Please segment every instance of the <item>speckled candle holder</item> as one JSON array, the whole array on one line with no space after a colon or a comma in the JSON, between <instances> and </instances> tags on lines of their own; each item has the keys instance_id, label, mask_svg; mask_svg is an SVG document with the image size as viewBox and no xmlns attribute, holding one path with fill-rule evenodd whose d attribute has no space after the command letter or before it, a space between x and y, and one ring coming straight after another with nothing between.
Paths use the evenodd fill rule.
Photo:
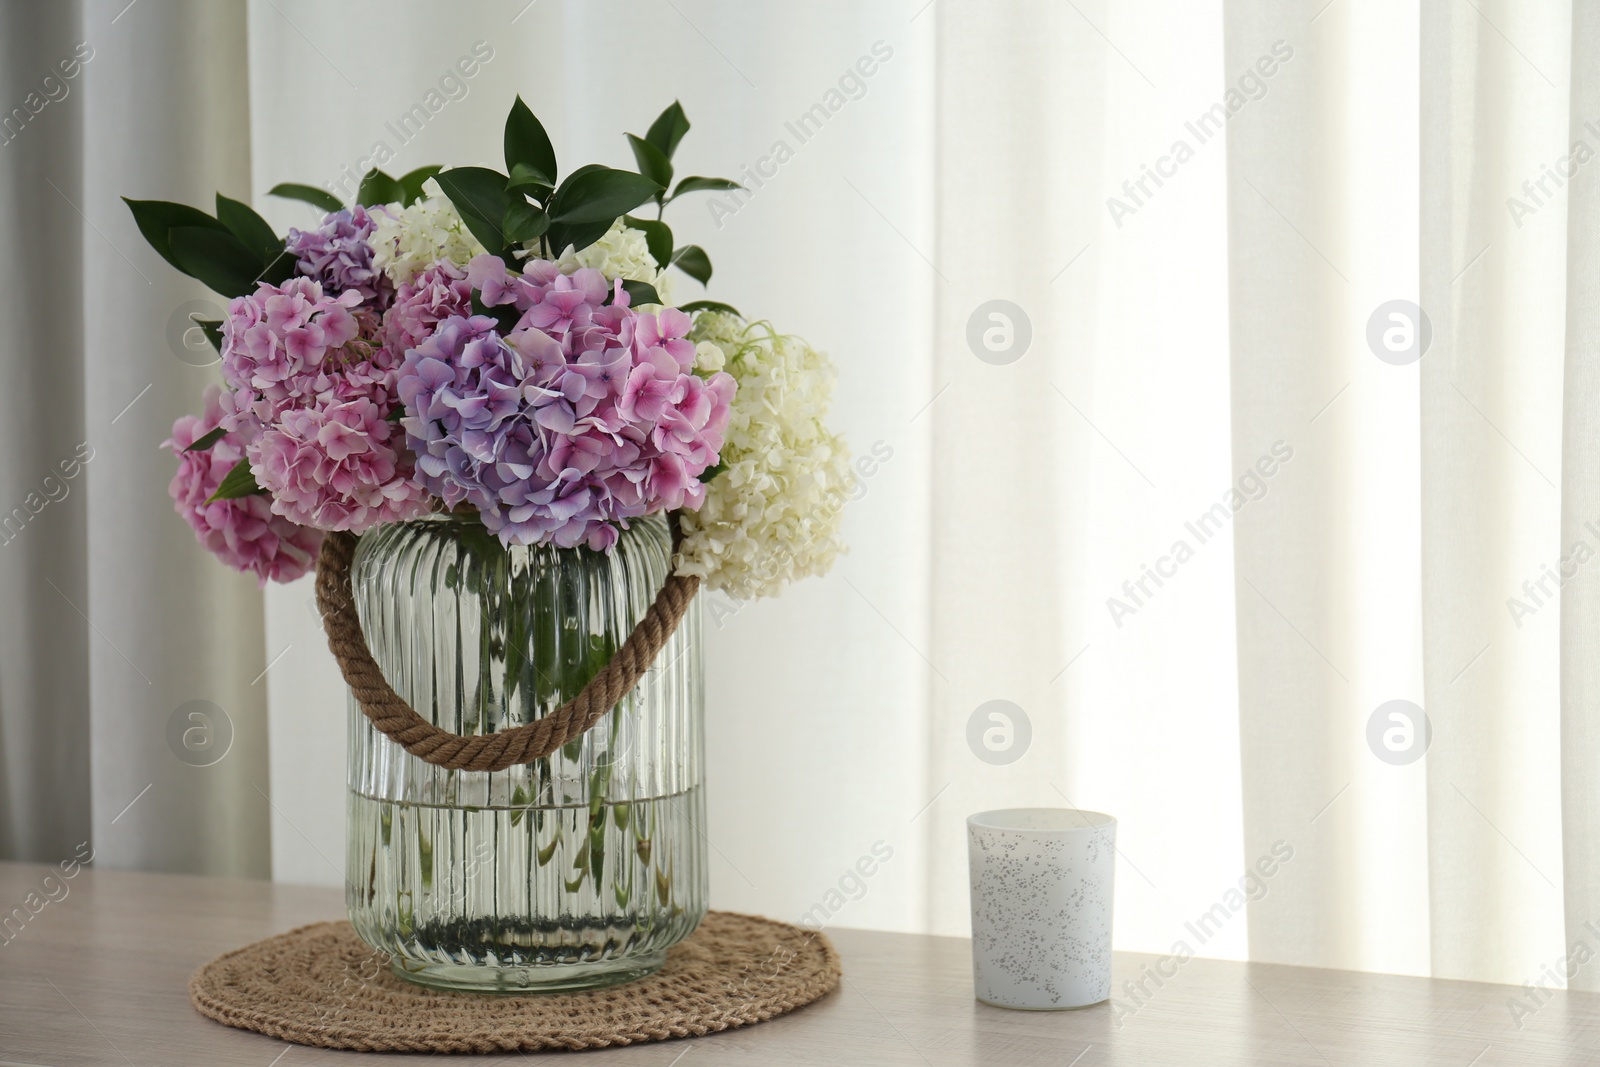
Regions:
<instances>
[{"instance_id":1,"label":"speckled candle holder","mask_svg":"<svg viewBox=\"0 0 1600 1067\"><path fill-rule=\"evenodd\" d=\"M1111 993L1112 965L1111 938L1116 819L1104 814L1073 809L1019 808L977 813L968 818L975 995L979 1000L999 1007L1029 1010L1060 1010L1080 1008L1106 1001Z\"/></svg>"}]
</instances>

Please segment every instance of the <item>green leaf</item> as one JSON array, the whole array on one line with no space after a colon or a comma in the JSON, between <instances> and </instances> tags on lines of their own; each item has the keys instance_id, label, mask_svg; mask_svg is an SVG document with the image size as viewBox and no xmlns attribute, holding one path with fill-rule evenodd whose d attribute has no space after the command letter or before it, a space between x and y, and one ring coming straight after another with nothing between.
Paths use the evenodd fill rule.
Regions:
<instances>
[{"instance_id":1,"label":"green leaf","mask_svg":"<svg viewBox=\"0 0 1600 1067\"><path fill-rule=\"evenodd\" d=\"M569 246L575 251L579 251L595 243L608 232L614 219L578 225L552 224L544 237L553 252L558 258Z\"/></svg>"},{"instance_id":2,"label":"green leaf","mask_svg":"<svg viewBox=\"0 0 1600 1067\"><path fill-rule=\"evenodd\" d=\"M515 266L515 261L509 257L509 242L502 227L510 199L506 189L507 178L495 171L479 167L459 167L440 172L436 178L446 195L456 207L467 227L487 249L507 260L508 264Z\"/></svg>"},{"instance_id":3,"label":"green leaf","mask_svg":"<svg viewBox=\"0 0 1600 1067\"><path fill-rule=\"evenodd\" d=\"M730 314L742 319L745 316L732 306L715 300L702 300L681 304L678 309L690 314L707 311Z\"/></svg>"},{"instance_id":4,"label":"green leaf","mask_svg":"<svg viewBox=\"0 0 1600 1067\"><path fill-rule=\"evenodd\" d=\"M630 297L630 306L637 307L643 304L664 304L654 286L649 283L632 280L624 280L621 285Z\"/></svg>"},{"instance_id":5,"label":"green leaf","mask_svg":"<svg viewBox=\"0 0 1600 1067\"><path fill-rule=\"evenodd\" d=\"M285 250L285 240L276 235L269 224L248 205L226 197L219 193L216 197L218 218L249 252L255 255L258 261L253 281L264 281L278 286L296 272L296 258Z\"/></svg>"},{"instance_id":6,"label":"green leaf","mask_svg":"<svg viewBox=\"0 0 1600 1067\"><path fill-rule=\"evenodd\" d=\"M256 281L264 281L274 285L281 285L297 272L297 258L286 251L280 251L257 275Z\"/></svg>"},{"instance_id":7,"label":"green leaf","mask_svg":"<svg viewBox=\"0 0 1600 1067\"><path fill-rule=\"evenodd\" d=\"M408 172L397 180L401 190L400 202L404 207L426 198L422 187L427 179L438 174L442 168L438 165L427 165Z\"/></svg>"},{"instance_id":8,"label":"green leaf","mask_svg":"<svg viewBox=\"0 0 1600 1067\"><path fill-rule=\"evenodd\" d=\"M202 282L219 294L229 298L252 293L262 268L259 259L236 237L228 231L196 226L181 226L170 230L169 237L173 256L180 270Z\"/></svg>"},{"instance_id":9,"label":"green leaf","mask_svg":"<svg viewBox=\"0 0 1600 1067\"><path fill-rule=\"evenodd\" d=\"M630 133L626 135L632 149L638 168L638 172L662 187L663 191L670 186L673 174L671 161L658 148L647 141Z\"/></svg>"},{"instance_id":10,"label":"green leaf","mask_svg":"<svg viewBox=\"0 0 1600 1067\"><path fill-rule=\"evenodd\" d=\"M334 212L342 209L343 205L337 197L323 189L313 186L295 183L280 183L268 191L270 195L307 202L327 212Z\"/></svg>"},{"instance_id":11,"label":"green leaf","mask_svg":"<svg viewBox=\"0 0 1600 1067\"><path fill-rule=\"evenodd\" d=\"M652 124L647 133L645 140L655 147L670 160L683 136L689 131L690 125L679 102L675 100Z\"/></svg>"},{"instance_id":12,"label":"green leaf","mask_svg":"<svg viewBox=\"0 0 1600 1067\"><path fill-rule=\"evenodd\" d=\"M523 191L537 197L542 201L546 200L553 189L553 184L544 180L541 172L525 163L518 163L510 168L510 174L507 186L509 192Z\"/></svg>"},{"instance_id":13,"label":"green leaf","mask_svg":"<svg viewBox=\"0 0 1600 1067\"><path fill-rule=\"evenodd\" d=\"M559 834L551 838L547 845L537 850L537 858L539 866L546 866L553 857L555 851L560 844L562 839Z\"/></svg>"},{"instance_id":14,"label":"green leaf","mask_svg":"<svg viewBox=\"0 0 1600 1067\"><path fill-rule=\"evenodd\" d=\"M504 155L508 171L514 172L519 165L524 166L524 173L551 187L556 183L557 163L554 150L544 127L518 95L507 118L504 133Z\"/></svg>"},{"instance_id":15,"label":"green leaf","mask_svg":"<svg viewBox=\"0 0 1600 1067\"><path fill-rule=\"evenodd\" d=\"M705 251L699 245L687 245L677 250L672 258L672 263L703 285L708 284L712 274L712 265Z\"/></svg>"},{"instance_id":16,"label":"green leaf","mask_svg":"<svg viewBox=\"0 0 1600 1067\"><path fill-rule=\"evenodd\" d=\"M186 452L203 451L209 449L226 435L226 430L221 427L217 427L194 441L191 445L182 451Z\"/></svg>"},{"instance_id":17,"label":"green leaf","mask_svg":"<svg viewBox=\"0 0 1600 1067\"><path fill-rule=\"evenodd\" d=\"M669 201L689 192L700 191L727 191L743 189L742 185L729 179L697 176L689 176L680 180Z\"/></svg>"},{"instance_id":18,"label":"green leaf","mask_svg":"<svg viewBox=\"0 0 1600 1067\"><path fill-rule=\"evenodd\" d=\"M503 220L503 229L508 241L517 244L532 240L543 234L549 226L549 217L543 210L530 204L521 195L510 199Z\"/></svg>"},{"instance_id":19,"label":"green leaf","mask_svg":"<svg viewBox=\"0 0 1600 1067\"><path fill-rule=\"evenodd\" d=\"M519 785L514 790L511 800L512 812L510 821L512 826L516 826L526 813L526 809L531 803L532 796L523 786Z\"/></svg>"},{"instance_id":20,"label":"green leaf","mask_svg":"<svg viewBox=\"0 0 1600 1067\"><path fill-rule=\"evenodd\" d=\"M217 193L216 197L217 217L247 248L258 253L260 264L264 266L270 263L284 251L285 241L274 233L270 225L248 205Z\"/></svg>"},{"instance_id":21,"label":"green leaf","mask_svg":"<svg viewBox=\"0 0 1600 1067\"><path fill-rule=\"evenodd\" d=\"M552 219L552 223L544 238L554 254L558 257L569 244L576 250L580 250L597 240L609 229L610 222L606 222L602 229L593 223L570 225ZM544 200L546 210L553 215L556 204L564 193L578 178L589 173L607 169L599 164L586 164L576 169L563 180L560 187L547 194Z\"/></svg>"},{"instance_id":22,"label":"green leaf","mask_svg":"<svg viewBox=\"0 0 1600 1067\"><path fill-rule=\"evenodd\" d=\"M191 317L191 321L201 328L206 338L220 354L223 342L222 327L222 320L209 320Z\"/></svg>"},{"instance_id":23,"label":"green leaf","mask_svg":"<svg viewBox=\"0 0 1600 1067\"><path fill-rule=\"evenodd\" d=\"M603 167L575 174L559 188L552 199L552 220L568 224L610 222L660 193L663 187L641 174Z\"/></svg>"},{"instance_id":24,"label":"green leaf","mask_svg":"<svg viewBox=\"0 0 1600 1067\"><path fill-rule=\"evenodd\" d=\"M174 228L185 227L207 228L227 232L227 227L220 221L198 209L185 205L162 201L139 201L123 197L124 202L128 205L143 236L160 255L178 270L188 273L173 252L169 235Z\"/></svg>"},{"instance_id":25,"label":"green leaf","mask_svg":"<svg viewBox=\"0 0 1600 1067\"><path fill-rule=\"evenodd\" d=\"M247 459L241 459L232 467L219 484L217 489L205 503L242 498L267 492L256 483Z\"/></svg>"},{"instance_id":26,"label":"green leaf","mask_svg":"<svg viewBox=\"0 0 1600 1067\"><path fill-rule=\"evenodd\" d=\"M658 268L671 262L673 247L673 239L671 230L663 221L643 219L629 215L623 217L626 225L644 233L651 257L656 261Z\"/></svg>"},{"instance_id":27,"label":"green leaf","mask_svg":"<svg viewBox=\"0 0 1600 1067\"><path fill-rule=\"evenodd\" d=\"M580 166L570 173L566 178L562 180L557 190L557 195L571 186L574 181L588 174L611 169L603 165L590 163Z\"/></svg>"},{"instance_id":28,"label":"green leaf","mask_svg":"<svg viewBox=\"0 0 1600 1067\"><path fill-rule=\"evenodd\" d=\"M698 480L702 483L709 482L726 469L727 464L719 460L716 464L708 468L701 473Z\"/></svg>"},{"instance_id":29,"label":"green leaf","mask_svg":"<svg viewBox=\"0 0 1600 1067\"><path fill-rule=\"evenodd\" d=\"M399 181L377 168L367 171L359 185L356 200L363 208L400 201L405 194Z\"/></svg>"}]
</instances>

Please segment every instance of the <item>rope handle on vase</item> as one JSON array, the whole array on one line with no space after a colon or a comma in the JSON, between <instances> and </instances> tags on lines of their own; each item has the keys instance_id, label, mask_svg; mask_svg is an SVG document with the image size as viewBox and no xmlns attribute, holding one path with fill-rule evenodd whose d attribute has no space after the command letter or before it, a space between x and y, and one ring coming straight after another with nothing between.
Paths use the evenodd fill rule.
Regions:
<instances>
[{"instance_id":1,"label":"rope handle on vase","mask_svg":"<svg viewBox=\"0 0 1600 1067\"><path fill-rule=\"evenodd\" d=\"M371 654L354 603L351 566L359 537L349 532L330 532L324 539L317 564L316 596L330 648L363 713L378 730L427 763L454 770L497 771L547 757L586 732L635 687L679 625L700 586L699 577L670 574L651 605L621 647L576 696L538 720L492 734L460 735L444 729L422 717L391 688Z\"/></svg>"}]
</instances>

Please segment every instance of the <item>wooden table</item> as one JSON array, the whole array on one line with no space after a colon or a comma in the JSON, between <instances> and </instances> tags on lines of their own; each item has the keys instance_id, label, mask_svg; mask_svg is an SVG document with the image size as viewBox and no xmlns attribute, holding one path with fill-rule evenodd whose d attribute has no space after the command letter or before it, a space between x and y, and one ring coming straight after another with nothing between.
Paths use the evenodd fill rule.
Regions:
<instances>
[{"instance_id":1,"label":"wooden table","mask_svg":"<svg viewBox=\"0 0 1600 1067\"><path fill-rule=\"evenodd\" d=\"M1508 1005L1527 996L1515 987L1199 959L1184 962L1159 988L1146 976L1147 995L1130 1015L1102 1006L1077 1012L1037 1013L1003 1011L973 1001L968 942L956 939L842 929L829 932L844 959L845 984L822 1002L766 1024L703 1038L580 1054L573 1065L654 1065L736 1063L750 1067L996 1064L1008 1067L1232 1064L1477 1067L1600 1064L1600 994L1555 992L1518 1023ZM0 944L0 1065L187 1065L271 1067L364 1062L420 1063L417 1056L365 1056L300 1047L214 1024L190 1008L184 987L192 969L225 950L307 922L343 917L342 896L336 890L206 878L86 870L53 886L56 897L20 925L14 917ZM0 919L35 893L44 901L48 867L0 863ZM1117 954L1116 986L1148 974L1158 957ZM482 1056L478 1062L526 1063L527 1055Z\"/></svg>"}]
</instances>

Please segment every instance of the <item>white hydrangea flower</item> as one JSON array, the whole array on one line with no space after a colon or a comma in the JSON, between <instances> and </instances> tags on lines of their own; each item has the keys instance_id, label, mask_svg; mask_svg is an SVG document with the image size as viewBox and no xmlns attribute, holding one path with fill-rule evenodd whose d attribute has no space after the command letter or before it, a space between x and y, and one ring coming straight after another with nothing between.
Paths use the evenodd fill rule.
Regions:
<instances>
[{"instance_id":1,"label":"white hydrangea flower","mask_svg":"<svg viewBox=\"0 0 1600 1067\"><path fill-rule=\"evenodd\" d=\"M426 198L403 208L396 202L371 211L375 227L368 240L374 251L374 267L384 271L398 287L437 260L446 259L464 267L475 256L487 251L464 225L455 207L434 179L430 178L423 185Z\"/></svg>"},{"instance_id":2,"label":"white hydrangea flower","mask_svg":"<svg viewBox=\"0 0 1600 1067\"><path fill-rule=\"evenodd\" d=\"M713 342L702 340L696 343L695 348L696 355L693 370L704 377L726 369L726 356L722 348Z\"/></svg>"},{"instance_id":3,"label":"white hydrangea flower","mask_svg":"<svg viewBox=\"0 0 1600 1067\"><path fill-rule=\"evenodd\" d=\"M734 316L708 311L698 316L690 338L697 342L697 367L704 348L716 347L738 384L721 461L724 469L706 485L706 499L700 509L679 514L683 538L678 559L678 573L700 576L705 585L739 599L778 594L788 582L827 571L845 547L839 537L841 513L852 492L854 475L845 442L823 422L835 379L831 361L800 338L776 334L766 323L746 324Z\"/></svg>"},{"instance_id":4,"label":"white hydrangea flower","mask_svg":"<svg viewBox=\"0 0 1600 1067\"><path fill-rule=\"evenodd\" d=\"M570 274L584 267L597 269L608 278L640 281L652 284L668 307L672 301L672 280L650 254L644 232L629 226L619 217L603 237L580 251L572 251L570 244L555 261L555 265L562 273ZM532 254L539 254L537 242L530 242L524 247Z\"/></svg>"}]
</instances>

